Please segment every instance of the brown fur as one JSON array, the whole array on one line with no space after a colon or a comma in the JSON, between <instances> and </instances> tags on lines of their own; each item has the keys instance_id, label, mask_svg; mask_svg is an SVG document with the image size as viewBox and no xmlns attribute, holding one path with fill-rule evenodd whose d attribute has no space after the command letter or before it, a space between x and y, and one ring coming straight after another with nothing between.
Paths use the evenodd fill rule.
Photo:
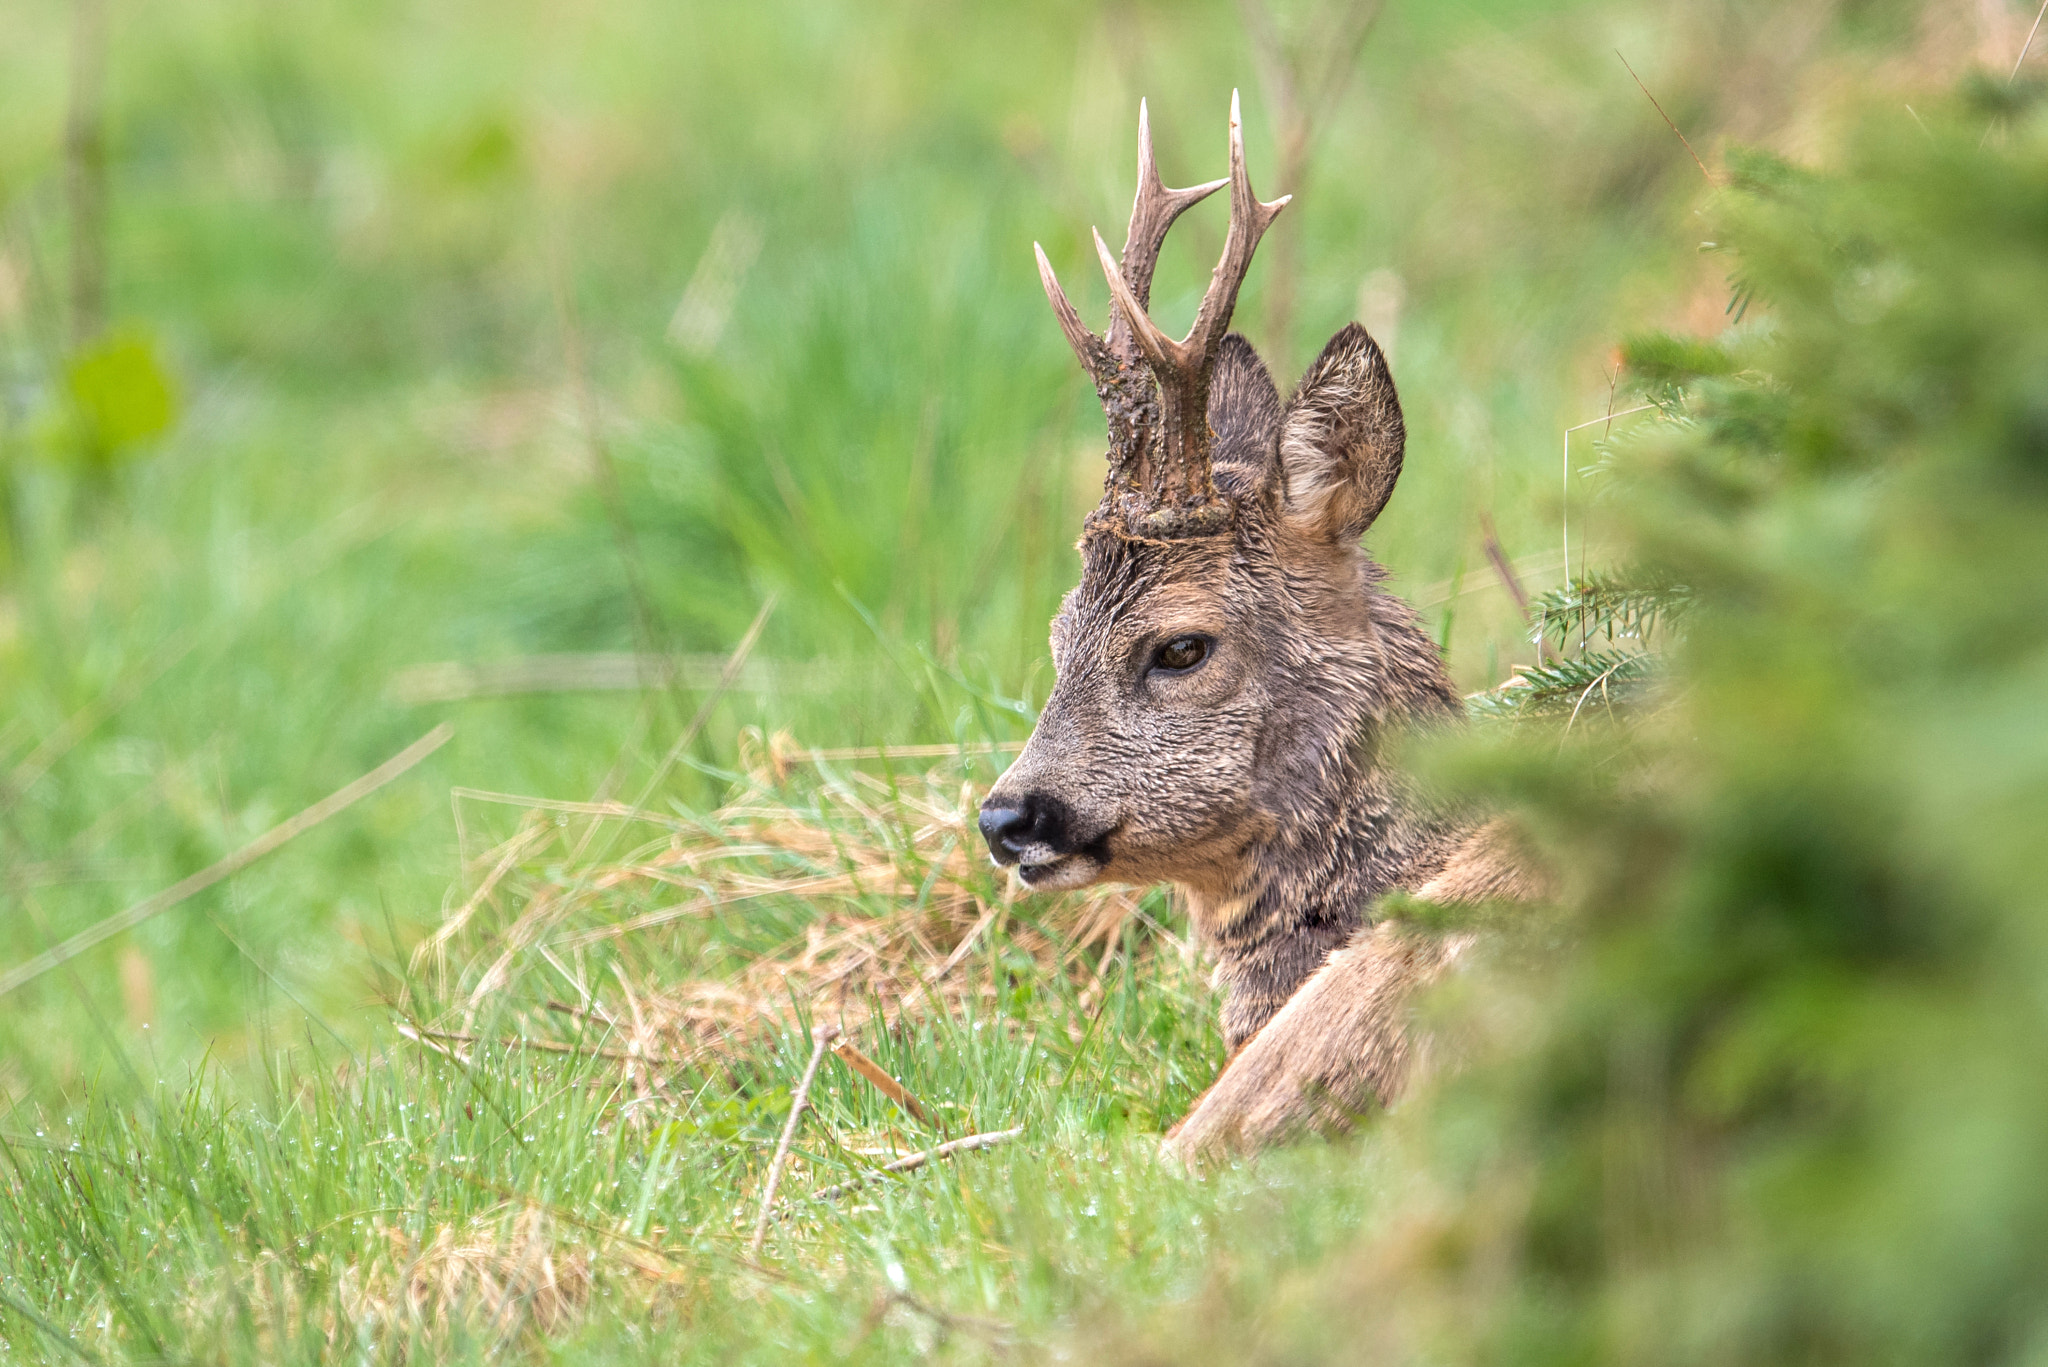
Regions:
<instances>
[{"instance_id":1,"label":"brown fur","mask_svg":"<svg viewBox=\"0 0 2048 1367\"><path fill-rule=\"evenodd\" d=\"M1235 333L1222 340L1208 384L1207 411L1214 491L1228 515L1220 531L1152 539L1129 517L1092 516L1079 546L1084 572L1051 626L1057 681L1029 744L983 805L993 853L1035 888L1170 881L1184 889L1198 931L1217 957L1232 1064L1173 1134L1186 1154L1263 1144L1305 1129L1328 1129L1396 1096L1412 1065L1407 1010L1414 991L1456 960L1466 941L1373 924L1373 903L1392 889L1450 902L1527 895L1532 888L1503 831L1465 815L1433 810L1383 758L1392 731L1457 723L1463 710L1436 648L1407 604L1379 589L1384 575L1357 543L1393 493L1406 440L1398 397L1379 346L1355 323L1334 336L1285 405L1251 346ZM1206 641L1206 655L1191 669L1166 668L1171 642ZM1137 463L1114 454L1104 509L1125 498L1116 470Z\"/></svg>"},{"instance_id":2,"label":"brown fur","mask_svg":"<svg viewBox=\"0 0 2048 1367\"><path fill-rule=\"evenodd\" d=\"M1390 922L1360 932L1349 945L1335 952L1247 1045L1167 1137L1178 1154L1191 1159L1263 1147L1311 1130L1342 1130L1375 1105L1389 1104L1408 1079L1414 1045L1408 1011L1416 988L1438 977L1470 945L1471 936L1431 937Z\"/></svg>"},{"instance_id":3,"label":"brown fur","mask_svg":"<svg viewBox=\"0 0 2048 1367\"><path fill-rule=\"evenodd\" d=\"M1347 1129L1363 1112L1392 1104L1408 1083L1419 1062L1410 1013L1414 995L1452 967L1474 941L1470 934L1435 936L1392 922L1365 928L1331 956L1235 1056L1223 1074L1167 1136L1176 1152L1189 1159L1267 1146L1306 1131ZM1449 903L1529 899L1545 890L1500 822L1472 831L1437 875L1412 891L1418 899Z\"/></svg>"}]
</instances>

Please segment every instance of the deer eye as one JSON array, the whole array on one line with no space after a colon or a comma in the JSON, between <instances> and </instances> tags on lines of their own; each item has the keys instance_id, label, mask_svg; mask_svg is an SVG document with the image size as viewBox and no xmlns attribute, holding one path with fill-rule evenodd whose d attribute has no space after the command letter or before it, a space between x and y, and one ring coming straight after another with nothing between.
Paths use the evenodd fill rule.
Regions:
<instances>
[{"instance_id":1,"label":"deer eye","mask_svg":"<svg viewBox=\"0 0 2048 1367\"><path fill-rule=\"evenodd\" d=\"M1209 642L1200 636L1180 636L1172 639L1158 647L1153 656L1152 666L1154 670L1172 673L1184 673L1201 664L1209 652Z\"/></svg>"}]
</instances>

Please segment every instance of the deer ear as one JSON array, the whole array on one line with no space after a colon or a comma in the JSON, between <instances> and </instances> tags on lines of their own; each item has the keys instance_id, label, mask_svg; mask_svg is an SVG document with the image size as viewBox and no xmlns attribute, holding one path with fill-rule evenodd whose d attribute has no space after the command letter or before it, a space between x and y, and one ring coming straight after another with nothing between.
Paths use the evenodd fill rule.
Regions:
<instances>
[{"instance_id":1,"label":"deer ear","mask_svg":"<svg viewBox=\"0 0 2048 1367\"><path fill-rule=\"evenodd\" d=\"M1228 333L1222 343L1211 379L1207 415L1213 435L1212 464L1219 481L1249 485L1263 478L1270 464L1274 438L1282 413L1280 397L1269 372L1249 342L1238 333Z\"/></svg>"},{"instance_id":2,"label":"deer ear","mask_svg":"<svg viewBox=\"0 0 2048 1367\"><path fill-rule=\"evenodd\" d=\"M1398 396L1382 352L1363 327L1353 322L1335 335L1307 371L1283 415L1278 446L1284 513L1289 522L1310 535L1346 544L1356 541L1373 522L1391 495L1402 464L1405 430Z\"/></svg>"}]
</instances>

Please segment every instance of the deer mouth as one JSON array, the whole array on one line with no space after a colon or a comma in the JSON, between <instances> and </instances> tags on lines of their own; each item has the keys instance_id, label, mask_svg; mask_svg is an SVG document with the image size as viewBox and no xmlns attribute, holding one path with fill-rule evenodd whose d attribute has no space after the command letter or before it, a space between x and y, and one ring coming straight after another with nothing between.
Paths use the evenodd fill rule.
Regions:
<instances>
[{"instance_id":1,"label":"deer mouth","mask_svg":"<svg viewBox=\"0 0 2048 1367\"><path fill-rule=\"evenodd\" d=\"M1096 880L1101 874L1107 861L1089 852L1076 852L1033 861L1021 859L1016 868L1019 879L1034 890L1054 890L1078 888Z\"/></svg>"},{"instance_id":2,"label":"deer mouth","mask_svg":"<svg viewBox=\"0 0 2048 1367\"><path fill-rule=\"evenodd\" d=\"M1044 845L1020 849L1017 866L1018 876L1028 886L1036 890L1061 890L1081 887L1100 879L1112 861L1110 842L1118 828L1112 827L1067 849Z\"/></svg>"}]
</instances>

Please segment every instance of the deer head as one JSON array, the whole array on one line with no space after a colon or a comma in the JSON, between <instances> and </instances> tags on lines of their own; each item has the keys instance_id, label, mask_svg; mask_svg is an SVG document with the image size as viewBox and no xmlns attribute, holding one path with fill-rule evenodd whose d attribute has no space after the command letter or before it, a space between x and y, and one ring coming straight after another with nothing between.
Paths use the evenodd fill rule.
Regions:
<instances>
[{"instance_id":1,"label":"deer head","mask_svg":"<svg viewBox=\"0 0 2048 1367\"><path fill-rule=\"evenodd\" d=\"M1095 386L1109 422L1105 497L1083 525L1081 579L1051 624L1057 681L1028 746L984 802L979 823L994 856L1034 888L1071 888L1098 881L1181 883L1217 918L1269 891L1272 878L1350 880L1360 846L1395 839L1391 800L1374 785L1373 745L1396 715L1444 716L1459 709L1434 648L1403 603L1375 591L1382 574L1358 545L1391 494L1402 463L1405 427L1382 352L1355 323L1335 335L1285 403L1251 345L1226 328L1258 240L1288 200L1261 204L1250 187L1235 93L1229 122L1229 179L1178 191L1163 187L1141 104L1137 194L1120 262L1094 237L1114 301L1106 339L1084 326L1039 250L1039 273L1061 327ZM1227 183L1231 216L1223 253L1187 338L1170 339L1146 314L1154 263L1169 227L1182 211Z\"/></svg>"}]
</instances>

